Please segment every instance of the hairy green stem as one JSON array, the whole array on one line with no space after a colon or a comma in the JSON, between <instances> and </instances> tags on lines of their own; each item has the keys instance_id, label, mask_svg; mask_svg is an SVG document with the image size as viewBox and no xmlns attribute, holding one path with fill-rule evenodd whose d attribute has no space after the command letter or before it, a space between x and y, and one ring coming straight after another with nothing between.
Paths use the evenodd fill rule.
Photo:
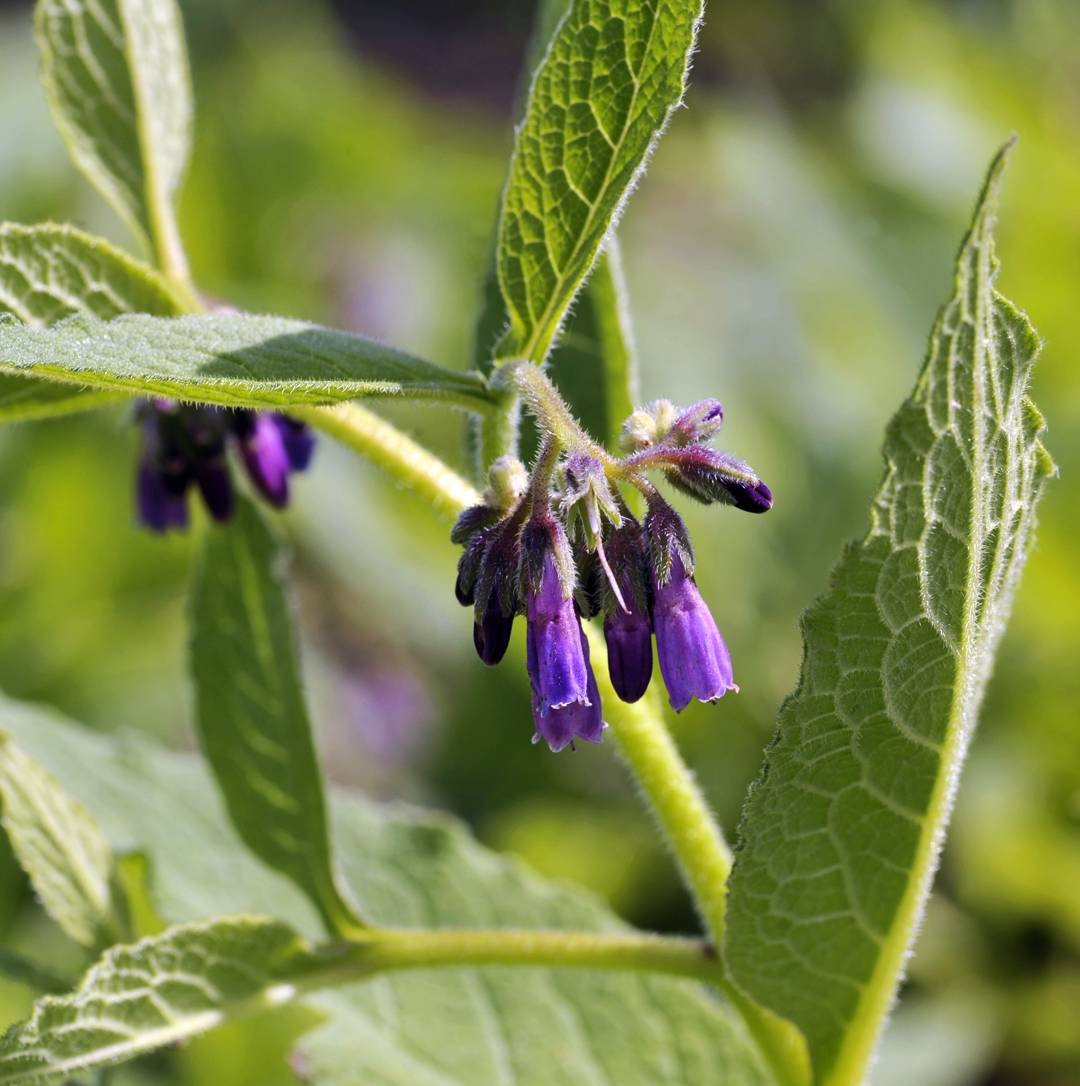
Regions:
<instances>
[{"instance_id":1,"label":"hairy green stem","mask_svg":"<svg viewBox=\"0 0 1080 1086\"><path fill-rule=\"evenodd\" d=\"M523 397L543 429L550 431L562 447L586 450L606 464L610 462L609 455L580 425L553 384L540 367L528 361L514 360L503 364L492 377L492 387L497 390L514 389Z\"/></svg>"},{"instance_id":2,"label":"hairy green stem","mask_svg":"<svg viewBox=\"0 0 1080 1086\"><path fill-rule=\"evenodd\" d=\"M474 476L479 481L486 477L487 470L494 461L504 455L518 456L521 400L514 394L505 390L490 410L475 416L472 423L476 429Z\"/></svg>"},{"instance_id":3,"label":"hairy green stem","mask_svg":"<svg viewBox=\"0 0 1080 1086\"><path fill-rule=\"evenodd\" d=\"M479 502L480 496L476 489L435 455L381 417L356 403L352 402L331 406L293 406L288 409L289 414L320 429L369 459L422 497L441 514L453 518L464 508Z\"/></svg>"},{"instance_id":4,"label":"hairy green stem","mask_svg":"<svg viewBox=\"0 0 1080 1086\"><path fill-rule=\"evenodd\" d=\"M673 852L684 879L692 893L711 937L718 944L723 935L726 881L732 865L732 853L703 796L664 723L655 689L649 690L641 700L630 705L619 700L610 681L606 661L606 647L601 630L590 622L585 628L607 718L622 755L648 801Z\"/></svg>"},{"instance_id":5,"label":"hairy green stem","mask_svg":"<svg viewBox=\"0 0 1080 1086\"><path fill-rule=\"evenodd\" d=\"M380 929L342 950L338 965L345 974L354 970L361 973L441 966L528 965L665 973L717 984L723 973L712 944L698 938L671 937L640 933L611 934L576 931L540 930L411 930Z\"/></svg>"}]
</instances>

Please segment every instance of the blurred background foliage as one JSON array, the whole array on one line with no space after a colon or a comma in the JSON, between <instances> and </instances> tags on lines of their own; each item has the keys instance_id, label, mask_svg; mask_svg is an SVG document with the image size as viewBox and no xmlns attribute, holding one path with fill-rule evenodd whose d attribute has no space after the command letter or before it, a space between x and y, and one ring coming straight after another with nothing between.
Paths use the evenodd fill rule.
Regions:
<instances>
[{"instance_id":1,"label":"blurred background foliage","mask_svg":"<svg viewBox=\"0 0 1080 1086\"><path fill-rule=\"evenodd\" d=\"M690 94L620 227L640 357L642 399L720 397L727 407L726 445L753 463L778 495L768 518L684 507L700 554L700 581L731 644L742 694L671 721L679 741L731 832L781 702L798 674L798 614L822 588L843 540L863 531L884 422L912 383L986 162L1004 136L1019 131L1001 222L1002 290L1029 312L1047 342L1034 384L1063 478L1049 490L1038 541L998 663L903 1005L889 1028L876 1086L1073 1086L1080 1081L1080 572L1075 541L1080 533L1080 300L1080 5L1071 0L761 0L711 0ZM447 365L467 367L489 237L510 144L514 88L531 21L531 4L478 0L184 0L198 106L196 148L181 215L197 279L210 294L244 307L320 320L383 338ZM304 654L325 763L334 778L379 796L453 809L490 845L517 853L544 873L585 883L636 924L691 929L693 912L609 745L556 757L533 745L520 644L499 670L482 669L451 589L456 552L419 502L325 439L285 521L294 540ZM183 610L192 538L153 539L136 528L130 503L136 436L124 409L0 430L0 685L10 696L51 703L95 729L151 731L173 746L191 745ZM0 218L27 222L64 218L129 245L120 225L69 165L38 85L28 2L0 5ZM118 1077L121 1082L292 1082L281 1053L305 1020L299 1012L271 1026L245 1023ZM0 854L0 925L4 938L64 965L73 953L41 918L9 857ZM385 410L465 470L461 417L424 407ZM26 1008L29 991L0 983L3 1021Z\"/></svg>"}]
</instances>

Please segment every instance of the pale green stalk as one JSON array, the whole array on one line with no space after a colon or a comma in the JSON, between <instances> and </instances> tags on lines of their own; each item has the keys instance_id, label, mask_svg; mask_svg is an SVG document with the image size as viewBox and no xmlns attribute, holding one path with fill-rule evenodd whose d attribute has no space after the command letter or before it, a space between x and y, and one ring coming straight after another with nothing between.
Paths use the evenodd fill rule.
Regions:
<instances>
[{"instance_id":1,"label":"pale green stalk","mask_svg":"<svg viewBox=\"0 0 1080 1086\"><path fill-rule=\"evenodd\" d=\"M664 973L716 984L722 981L722 969L712 944L701 939L634 933L602 933L550 930L411 930L379 929L342 951L343 980L357 974L439 966L530 965Z\"/></svg>"},{"instance_id":2,"label":"pale green stalk","mask_svg":"<svg viewBox=\"0 0 1080 1086\"><path fill-rule=\"evenodd\" d=\"M440 514L453 518L463 509L480 501L480 495L471 484L425 448L378 415L354 402L330 406L294 406L287 409L290 415L320 429L369 459L423 498Z\"/></svg>"}]
</instances>

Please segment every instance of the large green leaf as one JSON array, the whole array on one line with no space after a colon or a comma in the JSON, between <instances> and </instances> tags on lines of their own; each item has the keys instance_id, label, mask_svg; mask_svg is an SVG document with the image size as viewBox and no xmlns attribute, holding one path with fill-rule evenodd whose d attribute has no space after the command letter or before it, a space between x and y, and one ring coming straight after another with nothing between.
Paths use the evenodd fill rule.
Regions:
<instances>
[{"instance_id":1,"label":"large green leaf","mask_svg":"<svg viewBox=\"0 0 1080 1086\"><path fill-rule=\"evenodd\" d=\"M123 313L141 312L162 316L176 315L181 309L167 285L158 275L104 241L69 226L50 224L27 226L0 223L0 314L6 313L29 325L48 326L77 313L109 320ZM0 421L16 421L50 417L84 410L120 398L117 393L0 372Z\"/></svg>"},{"instance_id":2,"label":"large green leaf","mask_svg":"<svg viewBox=\"0 0 1080 1086\"><path fill-rule=\"evenodd\" d=\"M337 402L363 395L399 395L428 399L448 399L477 407L489 402L485 382L479 375L449 371L366 338L282 317L235 314L184 316L171 319L135 314L105 322L76 316L45 330L0 319L0 369L106 390L120 390L133 394L157 394L230 406L269 407Z\"/></svg>"},{"instance_id":3,"label":"large green leaf","mask_svg":"<svg viewBox=\"0 0 1080 1086\"><path fill-rule=\"evenodd\" d=\"M401 973L306 997L328 1017L325 1025L302 1039L296 1061L318 1086L475 1086L512 1081L521 1086L688 1086L764 1086L769 1081L746 1033L726 1004L687 981L637 975L535 968L483 968ZM0 723L94 812L117 850L142 846L150 860L157 903L166 920L174 922L216 914L272 913L305 935L317 935L320 925L305 897L288 881L254 860L237 838L200 763L190 757L154 751L133 739L107 739L22 706L0 700ZM480 847L454 821L413 811L380 807L354 794L335 793L330 802L343 865L366 916L390 926L582 928L619 931L620 921L588 895L547 882Z\"/></svg>"},{"instance_id":4,"label":"large green leaf","mask_svg":"<svg viewBox=\"0 0 1080 1086\"><path fill-rule=\"evenodd\" d=\"M192 107L189 76L181 19L174 0L37 0L36 29L43 62L43 78L56 122L77 164L155 253L161 266L177 271L183 262L175 220L174 199L185 172L189 150Z\"/></svg>"},{"instance_id":5,"label":"large green leaf","mask_svg":"<svg viewBox=\"0 0 1080 1086\"><path fill-rule=\"evenodd\" d=\"M82 1070L120 1062L202 1033L232 1017L277 1005L295 996L297 983L310 969L314 959L306 944L285 924L261 918L237 917L180 926L130 946L113 947L87 974L71 994L46 996L38 1000L29 1019L10 1028L0 1040L0 1084L31 1083L64 1079Z\"/></svg>"},{"instance_id":6,"label":"large green leaf","mask_svg":"<svg viewBox=\"0 0 1080 1086\"><path fill-rule=\"evenodd\" d=\"M498 276L509 315L510 332L497 354L543 361L574 297L592 265L670 115L682 99L689 60L702 10L701 0L576 0L560 24L532 83L524 122L519 129L500 219L497 249Z\"/></svg>"},{"instance_id":7,"label":"large green leaf","mask_svg":"<svg viewBox=\"0 0 1080 1086\"><path fill-rule=\"evenodd\" d=\"M927 362L913 393L889 425L884 450L886 469L865 539L849 547L833 575L831 588L804 618L806 651L798 692L785 706L760 779L748 798L730 890L727 957L735 981L756 999L798 1025L807 1036L818 1081L843 1086L861 1083L926 900L963 760L1012 596L1032 538L1037 501L1052 465L1040 440L1043 421L1025 392L1040 341L1024 315L994 290L993 227L1007 146L994 161L957 261L955 290L933 330Z\"/></svg>"},{"instance_id":8,"label":"large green leaf","mask_svg":"<svg viewBox=\"0 0 1080 1086\"><path fill-rule=\"evenodd\" d=\"M205 536L201 561L192 588L191 668L196 690L196 717L200 739L239 835L258 857L293 880L313 901L329 931L347 933L359 925L341 890L330 845L321 776L299 676L291 620L283 582L284 551L251 502L241 501L229 525Z\"/></svg>"},{"instance_id":9,"label":"large green leaf","mask_svg":"<svg viewBox=\"0 0 1080 1086\"><path fill-rule=\"evenodd\" d=\"M55 779L0 731L0 822L15 855L46 910L71 938L89 947L106 945L123 934L122 911L114 897L114 868L112 854L94 819L84 806L67 795Z\"/></svg>"}]
</instances>

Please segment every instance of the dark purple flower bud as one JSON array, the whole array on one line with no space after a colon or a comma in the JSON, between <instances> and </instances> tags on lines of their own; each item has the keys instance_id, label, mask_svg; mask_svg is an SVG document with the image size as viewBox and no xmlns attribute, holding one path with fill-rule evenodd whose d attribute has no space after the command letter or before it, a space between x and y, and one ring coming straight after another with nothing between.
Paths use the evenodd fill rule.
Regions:
<instances>
[{"instance_id":1,"label":"dark purple flower bud","mask_svg":"<svg viewBox=\"0 0 1080 1086\"><path fill-rule=\"evenodd\" d=\"M499 663L506 653L512 633L514 614L504 615L498 602L493 597L479 619L474 622L474 645L481 661L490 667Z\"/></svg>"},{"instance_id":2,"label":"dark purple flower bud","mask_svg":"<svg viewBox=\"0 0 1080 1086\"><path fill-rule=\"evenodd\" d=\"M683 410L676 418L672 424L668 440L674 445L688 445L708 442L722 426L724 414L722 404L716 399L707 399L698 402Z\"/></svg>"},{"instance_id":3,"label":"dark purple flower bud","mask_svg":"<svg viewBox=\"0 0 1080 1086\"><path fill-rule=\"evenodd\" d=\"M136 480L136 506L139 521L155 532L162 533L172 528L185 529L188 519L186 491L191 481L189 461L180 444L184 429L178 418L178 405L169 400L155 399L140 403L135 416L141 421L142 445Z\"/></svg>"},{"instance_id":4,"label":"dark purple flower bud","mask_svg":"<svg viewBox=\"0 0 1080 1086\"><path fill-rule=\"evenodd\" d=\"M223 453L219 456L200 465L197 470L196 481L208 511L215 521L222 523L230 519L234 507L232 483L227 463Z\"/></svg>"},{"instance_id":5,"label":"dark purple flower bud","mask_svg":"<svg viewBox=\"0 0 1080 1086\"><path fill-rule=\"evenodd\" d=\"M738 688L734 683L730 654L711 614L690 574L686 570L680 555L675 552L667 579L654 578L655 598L653 616L660 667L673 709L680 713L694 697L703 702L711 702Z\"/></svg>"},{"instance_id":6,"label":"dark purple flower bud","mask_svg":"<svg viewBox=\"0 0 1080 1086\"><path fill-rule=\"evenodd\" d=\"M475 610L474 643L481 660L488 665L497 664L506 652L514 618L520 609L520 599L517 588L520 557L521 517L512 515L492 527L480 529L471 538L460 563L458 581L454 589L460 602L472 598Z\"/></svg>"},{"instance_id":7,"label":"dark purple flower bud","mask_svg":"<svg viewBox=\"0 0 1080 1086\"><path fill-rule=\"evenodd\" d=\"M534 705L539 719L545 717L551 710L577 704L590 705L588 690L590 672L582 646L582 635L571 592L559 574L553 550L549 548L539 585L529 586L526 600L529 676L532 684Z\"/></svg>"},{"instance_id":8,"label":"dark purple flower bud","mask_svg":"<svg viewBox=\"0 0 1080 1086\"><path fill-rule=\"evenodd\" d=\"M270 416L280 431L288 460L292 471L305 471L310 464L315 448L315 435L309 426L284 414L276 413Z\"/></svg>"},{"instance_id":9,"label":"dark purple flower bud","mask_svg":"<svg viewBox=\"0 0 1080 1086\"><path fill-rule=\"evenodd\" d=\"M465 546L459 559L457 577L455 583L455 597L462 606L471 606L475 604L477 583L480 573L483 554L488 542L487 533L482 531L473 535Z\"/></svg>"},{"instance_id":10,"label":"dark purple flower bud","mask_svg":"<svg viewBox=\"0 0 1080 1086\"><path fill-rule=\"evenodd\" d=\"M717 502L733 505L742 510L755 513L764 513L772 507L772 494L769 488L760 480L749 466L733 457L702 446L695 445L672 451L663 458L665 474L671 484L684 493L706 504Z\"/></svg>"},{"instance_id":11,"label":"dark purple flower bud","mask_svg":"<svg viewBox=\"0 0 1080 1086\"><path fill-rule=\"evenodd\" d=\"M450 539L453 544L465 545L480 531L495 524L502 518L502 514L496 509L485 504L479 504L465 508L459 515L451 531Z\"/></svg>"},{"instance_id":12,"label":"dark purple flower bud","mask_svg":"<svg viewBox=\"0 0 1080 1086\"><path fill-rule=\"evenodd\" d=\"M600 743L605 725L603 720L600 696L591 666L587 641L579 626L578 635L587 678L586 691L588 702L579 702L543 711L535 681L532 686L532 702L536 730L532 742L546 741L553 752L559 752L578 738L594 743ZM527 660L530 679L539 672L538 650L530 628L527 643Z\"/></svg>"},{"instance_id":13,"label":"dark purple flower bud","mask_svg":"<svg viewBox=\"0 0 1080 1086\"><path fill-rule=\"evenodd\" d=\"M242 456L252 483L271 504L280 509L288 503L288 479L291 465L283 434L271 415L242 410L234 413L233 428L239 442Z\"/></svg>"},{"instance_id":14,"label":"dark purple flower bud","mask_svg":"<svg viewBox=\"0 0 1080 1086\"><path fill-rule=\"evenodd\" d=\"M187 499L183 490L178 494L170 481L153 462L143 456L138 466L136 503L139 521L153 532L163 533L174 527L180 529L186 528L188 522Z\"/></svg>"},{"instance_id":15,"label":"dark purple flower bud","mask_svg":"<svg viewBox=\"0 0 1080 1086\"><path fill-rule=\"evenodd\" d=\"M651 680L653 666L647 543L642 527L626 512L622 526L609 534L607 545L611 569L619 585L622 603L605 581L604 630L608 653L609 673L618 697L627 702L637 701L645 692Z\"/></svg>"},{"instance_id":16,"label":"dark purple flower bud","mask_svg":"<svg viewBox=\"0 0 1080 1086\"><path fill-rule=\"evenodd\" d=\"M609 672L613 687L621 700L630 703L636 702L645 694L651 680L653 665L652 642L652 630L649 616L638 611L632 604L629 614L617 609L605 617L603 628L607 647Z\"/></svg>"}]
</instances>

